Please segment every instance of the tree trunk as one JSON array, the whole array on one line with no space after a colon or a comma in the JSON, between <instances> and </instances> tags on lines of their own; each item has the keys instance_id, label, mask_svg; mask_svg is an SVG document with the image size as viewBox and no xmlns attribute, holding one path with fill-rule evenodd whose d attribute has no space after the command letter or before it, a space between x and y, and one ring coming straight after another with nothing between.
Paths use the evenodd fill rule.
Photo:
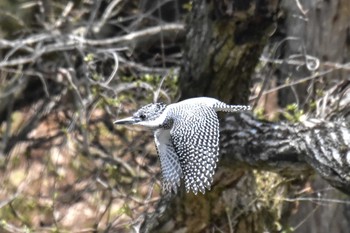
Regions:
<instances>
[{"instance_id":1,"label":"tree trunk","mask_svg":"<svg viewBox=\"0 0 350 233\"><path fill-rule=\"evenodd\" d=\"M181 82L182 98L184 99L196 96L208 96L215 97L228 103L244 104L248 101L250 77L255 68L262 50L267 43L268 35L274 23L274 16L278 1L194 1L192 11L188 18L187 41L184 50L184 62L180 76ZM205 230L221 231L228 232L234 229L238 232L261 232L265 229L277 229L273 222L266 219L274 220L277 212L281 212L281 206L275 205L276 209L268 207L266 197L265 204L258 207L254 201L263 191L265 184L257 180L254 172L239 168L233 170L220 167L217 172L211 192L204 195L185 194L183 190L179 196L173 197L169 195L164 196L155 213L147 218L141 227L142 231L156 231L171 232L178 230L188 232L199 232ZM284 186L279 186L271 192L284 192ZM274 175L268 182L280 181L280 177Z\"/></svg>"},{"instance_id":2,"label":"tree trunk","mask_svg":"<svg viewBox=\"0 0 350 233\"><path fill-rule=\"evenodd\" d=\"M291 103L297 103L301 108L311 106L324 90L341 82L349 77L350 40L350 0L334 0L330 1L306 0L295 1L283 0L280 5L282 14L277 27L277 42L284 41L280 46L281 52L276 56L283 61L302 60L306 55L310 56L309 67L305 65L301 66L291 65L285 62L277 67L277 85L298 80L315 75L316 78L295 86L283 89L277 92L278 97L277 102L281 108ZM298 233L309 233L348 232L350 227L349 217L350 205L318 201L312 203L304 201L290 218L290 225L298 225L303 222L298 229ZM327 182L316 175L309 181L309 185L315 193L315 197L328 200L340 200L346 198L342 193L332 190ZM333 121L342 114L349 116L345 111L337 111L337 105L330 106L329 102L340 101L340 95L335 97L333 92L325 101L319 103L317 109L317 118L327 119ZM315 61L319 61L319 69L311 69ZM337 174L338 170L327 170L331 173ZM342 91L338 86L334 91ZM332 111L333 117L327 116ZM332 71L320 75L324 71ZM350 120L348 116L347 123Z\"/></svg>"},{"instance_id":3,"label":"tree trunk","mask_svg":"<svg viewBox=\"0 0 350 233\"><path fill-rule=\"evenodd\" d=\"M181 72L180 77L182 77L181 87L183 99L199 96L208 96L215 97L223 101L240 104L247 102L249 93L250 76L259 60L260 55L267 41L269 32L273 27L275 10L277 6L276 1L272 0L268 1L256 1L252 0L242 1L231 1L194 1L192 11L188 18L188 22L186 42L184 50L184 61Z\"/></svg>"},{"instance_id":4,"label":"tree trunk","mask_svg":"<svg viewBox=\"0 0 350 233\"><path fill-rule=\"evenodd\" d=\"M296 180L309 176L316 171L332 185L350 195L350 177L349 173L350 167L350 127L343 122L314 121L309 119L305 124L293 125L279 124L259 121L250 115L241 113L226 117L221 130L221 162L211 191L204 195L182 194L174 198L169 195L164 197L162 205L157 208L162 210L162 218L158 219L157 231L171 232L177 229L182 229L186 232L212 231L217 227L223 232L249 232L262 232L267 229L272 233L281 230L276 222L282 221L283 209L283 200L287 200L286 194L288 190L286 178ZM271 171L275 173L263 173L244 170L248 167Z\"/></svg>"},{"instance_id":5,"label":"tree trunk","mask_svg":"<svg viewBox=\"0 0 350 233\"><path fill-rule=\"evenodd\" d=\"M324 70L333 69L338 65L349 62L350 42L350 17L349 13L350 9L350 1L346 0L334 0L330 1L322 0L300 0L298 5L296 1L284 0L281 3L281 10L283 17L278 26L279 33L277 33L282 39L286 39L283 44L280 58L287 60L302 60L305 55L311 56L306 66L292 66L286 62L279 67L279 83L285 83L286 79L291 77L285 74L293 74L292 79L300 79L311 75L319 69L314 69L316 64L315 62L319 62L319 68ZM345 80L348 76L349 68L347 69L337 69L332 72L323 75L317 80L311 80L295 87L296 91L290 88L282 89L279 93L279 102L282 107L290 103L297 102L302 106L315 99L317 93L317 89L321 89L323 85L327 88L336 84L340 80ZM298 93L296 98L295 91Z\"/></svg>"},{"instance_id":6,"label":"tree trunk","mask_svg":"<svg viewBox=\"0 0 350 233\"><path fill-rule=\"evenodd\" d=\"M155 212L145 218L140 230L147 232L227 232L278 232L292 230L282 226L290 216L295 205L286 203L293 191L293 184L306 183L306 178L316 172L331 184L344 192L350 194L350 127L345 119L349 118L350 92L349 84L345 84L334 93L336 101L329 103L330 99L323 99L329 107L326 118L305 119L298 124L271 123L259 120L248 114L229 114L221 121L220 146L221 159L211 191L203 195L186 194L183 190L176 196L164 195ZM184 50L184 62L181 73L181 81L182 99L197 96L211 96L233 104L243 104L247 102L251 75L267 42L269 32L274 25L277 8L280 1L194 1L192 11L189 17L187 32L187 43ZM295 4L300 1L291 1Z\"/></svg>"}]
</instances>

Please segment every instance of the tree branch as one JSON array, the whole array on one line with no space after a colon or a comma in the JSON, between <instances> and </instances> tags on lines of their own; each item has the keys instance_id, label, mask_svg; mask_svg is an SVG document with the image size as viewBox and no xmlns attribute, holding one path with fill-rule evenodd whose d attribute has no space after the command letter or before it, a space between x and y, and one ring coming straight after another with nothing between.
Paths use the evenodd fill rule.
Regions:
<instances>
[{"instance_id":1,"label":"tree branch","mask_svg":"<svg viewBox=\"0 0 350 233\"><path fill-rule=\"evenodd\" d=\"M13 41L9 41L4 39L0 39L0 49L9 48L13 48L14 51L22 49L30 53L30 55L18 57L9 60L10 56L6 56L6 59L0 60L0 68L10 66L20 65L33 62L43 55L49 53L60 51L74 50L79 47L90 46L109 46L107 45L121 46L138 45L142 46L151 41L159 40L159 33L163 33L164 38L171 39L178 37L182 37L184 32L184 24L173 23L159 26L156 26L130 33L126 35L114 37L106 39L90 39L72 34L62 36L53 34L41 34L29 37L25 39L21 39ZM48 44L35 49L30 48L28 45L38 43L40 42ZM53 40L55 42L47 42Z\"/></svg>"},{"instance_id":2,"label":"tree branch","mask_svg":"<svg viewBox=\"0 0 350 233\"><path fill-rule=\"evenodd\" d=\"M296 136L291 127L285 124L281 124L261 121L249 114L242 113L227 116L222 123L221 131L220 135L221 139L221 145L222 163L226 166L233 166L239 162L255 168L261 169L272 170L278 172L282 172L286 175L294 175L301 172L309 171L310 168L303 157L299 152L292 142L294 137Z\"/></svg>"},{"instance_id":3,"label":"tree branch","mask_svg":"<svg viewBox=\"0 0 350 233\"><path fill-rule=\"evenodd\" d=\"M350 127L343 121L332 122L316 120L311 119L297 125L280 124L260 121L250 115L241 113L229 116L224 119L223 126L221 132L221 148L222 158L221 162L227 166L231 166L239 162L255 168L271 170L275 171L283 175L294 176L302 174L308 175L312 172L311 167L316 171L333 186L341 190L346 193L350 194Z\"/></svg>"}]
</instances>

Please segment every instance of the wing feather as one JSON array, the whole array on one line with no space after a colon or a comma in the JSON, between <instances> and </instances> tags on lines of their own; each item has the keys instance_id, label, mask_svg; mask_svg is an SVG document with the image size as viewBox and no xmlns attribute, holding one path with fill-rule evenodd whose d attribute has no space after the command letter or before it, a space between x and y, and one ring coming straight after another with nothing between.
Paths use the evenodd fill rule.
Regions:
<instances>
[{"instance_id":1,"label":"wing feather","mask_svg":"<svg viewBox=\"0 0 350 233\"><path fill-rule=\"evenodd\" d=\"M173 126L170 132L172 142L179 159L184 178L185 186L187 192L192 190L196 195L198 191L205 193L205 188L210 189L219 155L219 122L215 110L209 106L198 104L183 104L178 107L176 105L171 109L173 118Z\"/></svg>"},{"instance_id":2,"label":"wing feather","mask_svg":"<svg viewBox=\"0 0 350 233\"><path fill-rule=\"evenodd\" d=\"M163 189L167 192L171 192L172 189L176 194L177 189L180 184L180 180L182 176L182 172L179 160L179 158L174 149L170 135L170 130L157 129L154 134L155 142L161 165Z\"/></svg>"}]
</instances>

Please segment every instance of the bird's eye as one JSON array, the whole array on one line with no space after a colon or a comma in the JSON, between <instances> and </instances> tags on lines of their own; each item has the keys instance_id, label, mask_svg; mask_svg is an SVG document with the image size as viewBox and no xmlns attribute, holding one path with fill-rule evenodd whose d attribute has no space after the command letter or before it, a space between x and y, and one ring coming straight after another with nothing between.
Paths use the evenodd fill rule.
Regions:
<instances>
[{"instance_id":1,"label":"bird's eye","mask_svg":"<svg viewBox=\"0 0 350 233\"><path fill-rule=\"evenodd\" d=\"M140 116L138 116L142 119L145 119L146 117L146 115L144 114L140 114Z\"/></svg>"}]
</instances>

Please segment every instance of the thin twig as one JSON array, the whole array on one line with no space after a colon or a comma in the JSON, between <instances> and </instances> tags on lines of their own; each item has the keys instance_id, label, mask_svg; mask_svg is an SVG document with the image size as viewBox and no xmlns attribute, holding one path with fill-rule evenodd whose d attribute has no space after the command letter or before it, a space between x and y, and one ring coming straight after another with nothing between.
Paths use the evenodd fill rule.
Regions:
<instances>
[{"instance_id":1,"label":"thin twig","mask_svg":"<svg viewBox=\"0 0 350 233\"><path fill-rule=\"evenodd\" d=\"M263 92L262 95L265 95L276 91L284 88L293 86L313 79L322 77L327 74L332 72L336 69L332 69L325 71L321 72L317 72L314 74L308 77L301 79L298 80L293 82L281 85L271 89ZM251 101L256 100L258 96L254 96L249 99Z\"/></svg>"},{"instance_id":2,"label":"thin twig","mask_svg":"<svg viewBox=\"0 0 350 233\"><path fill-rule=\"evenodd\" d=\"M181 32L184 32L184 24L167 24L165 25L152 27L138 31L122 36L99 40L89 39L71 34L61 38L54 35L42 34L25 39L21 39L16 41L11 42L6 40L0 39L0 49L10 47L18 49L23 45L30 44L51 39L59 40L60 42L54 44L50 44L33 51L31 55L13 59L9 60L2 60L0 63L0 67L12 66L35 62L38 58L45 54L53 52L62 51L73 50L79 47L88 46L98 46L115 44L119 44L121 45L131 43L135 43L149 37L158 35L161 31L165 36L165 32L170 38ZM19 47L17 46L22 45Z\"/></svg>"},{"instance_id":3,"label":"thin twig","mask_svg":"<svg viewBox=\"0 0 350 233\"><path fill-rule=\"evenodd\" d=\"M115 65L113 70L111 74L107 80L105 80L107 81L102 84L104 85L108 85L112 80L115 76L119 67L119 60L117 54L114 52L112 52L113 57L115 62Z\"/></svg>"},{"instance_id":4,"label":"thin twig","mask_svg":"<svg viewBox=\"0 0 350 233\"><path fill-rule=\"evenodd\" d=\"M102 13L102 17L100 21L96 23L96 24L93 29L94 34L95 33L99 33L101 29L106 23L106 22L110 17L114 8L121 2L123 1L121 0L113 0L107 7L103 14Z\"/></svg>"},{"instance_id":5,"label":"thin twig","mask_svg":"<svg viewBox=\"0 0 350 233\"><path fill-rule=\"evenodd\" d=\"M148 37L152 36L157 35L161 32L166 33L172 33L168 35L171 37L179 33L184 32L184 24L174 23L169 23L171 24L167 24L160 26L156 26L145 29L131 33L127 34L128 35L121 36L105 39L96 40L94 39L87 39L83 37L72 35L68 36L72 39L84 45L99 46L103 45L118 44L123 44L132 42L134 43L138 41L141 41Z\"/></svg>"},{"instance_id":6,"label":"thin twig","mask_svg":"<svg viewBox=\"0 0 350 233\"><path fill-rule=\"evenodd\" d=\"M61 15L57 20L54 25L55 28L59 28L63 23L66 19L69 14L72 10L74 6L74 3L71 1L69 1L66 5L64 9L61 14Z\"/></svg>"}]
</instances>

